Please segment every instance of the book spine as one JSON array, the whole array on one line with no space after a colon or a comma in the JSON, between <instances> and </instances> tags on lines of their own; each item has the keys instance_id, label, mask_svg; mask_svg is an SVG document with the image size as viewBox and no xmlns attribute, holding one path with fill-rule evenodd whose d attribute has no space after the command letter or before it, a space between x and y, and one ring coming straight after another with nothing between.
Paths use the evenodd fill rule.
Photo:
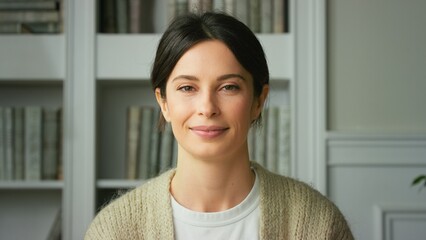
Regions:
<instances>
[{"instance_id":1,"label":"book spine","mask_svg":"<svg viewBox=\"0 0 426 240\"><path fill-rule=\"evenodd\" d=\"M104 33L115 33L117 32L116 25L116 17L115 13L116 9L115 4L115 0L102 0L101 2L100 0L101 10L100 16L101 18L101 32Z\"/></svg>"},{"instance_id":2,"label":"book spine","mask_svg":"<svg viewBox=\"0 0 426 240\"><path fill-rule=\"evenodd\" d=\"M14 109L14 179L17 180L23 180L24 178L24 109L20 107Z\"/></svg>"},{"instance_id":3,"label":"book spine","mask_svg":"<svg viewBox=\"0 0 426 240\"><path fill-rule=\"evenodd\" d=\"M128 0L116 0L116 8L117 28L117 33L127 33L128 31Z\"/></svg>"},{"instance_id":4,"label":"book spine","mask_svg":"<svg viewBox=\"0 0 426 240\"><path fill-rule=\"evenodd\" d=\"M201 0L201 7L202 7L201 11L204 12L212 11L213 9L213 0Z\"/></svg>"},{"instance_id":5,"label":"book spine","mask_svg":"<svg viewBox=\"0 0 426 240\"><path fill-rule=\"evenodd\" d=\"M229 14L234 16L235 14L236 3L234 2L237 0L223 0L223 11Z\"/></svg>"},{"instance_id":6,"label":"book spine","mask_svg":"<svg viewBox=\"0 0 426 240\"><path fill-rule=\"evenodd\" d=\"M202 6L202 1L200 0L187 0L188 4L188 11L194 13L198 13L202 12L203 7Z\"/></svg>"},{"instance_id":7,"label":"book spine","mask_svg":"<svg viewBox=\"0 0 426 240\"><path fill-rule=\"evenodd\" d=\"M138 149L139 141L140 115L140 106L130 106L127 111L127 121L128 119L127 128L127 157L126 155L127 163L127 179L136 179L137 175L137 169Z\"/></svg>"},{"instance_id":8,"label":"book spine","mask_svg":"<svg viewBox=\"0 0 426 240\"><path fill-rule=\"evenodd\" d=\"M5 165L4 178L7 180L13 180L14 176L13 155L13 150L14 146L13 142L13 110L11 107L8 107L4 108L4 131L5 135L4 140L5 148L4 146Z\"/></svg>"},{"instance_id":9,"label":"book spine","mask_svg":"<svg viewBox=\"0 0 426 240\"><path fill-rule=\"evenodd\" d=\"M31 106L25 108L25 143L25 180L41 180L41 152L42 130L42 112L41 107Z\"/></svg>"},{"instance_id":10,"label":"book spine","mask_svg":"<svg viewBox=\"0 0 426 240\"><path fill-rule=\"evenodd\" d=\"M150 174L149 174L151 178L156 176L159 172L159 160L160 140L160 132L158 131L157 122L161 113L160 109L156 108L154 111L154 116L152 124L151 139L150 163Z\"/></svg>"},{"instance_id":11,"label":"book spine","mask_svg":"<svg viewBox=\"0 0 426 240\"><path fill-rule=\"evenodd\" d=\"M261 2L261 16L260 20L261 24L261 32L264 33L272 33L273 29L273 1L271 0L264 0L262 1Z\"/></svg>"},{"instance_id":12,"label":"book spine","mask_svg":"<svg viewBox=\"0 0 426 240\"><path fill-rule=\"evenodd\" d=\"M277 172L277 157L278 151L277 153L278 145L277 147L278 142L278 138L277 131L278 129L277 125L278 109L275 107L270 107L267 111L266 117L267 119L267 138L266 149L267 147L266 156L267 160L266 162L266 166L270 171Z\"/></svg>"},{"instance_id":13,"label":"book spine","mask_svg":"<svg viewBox=\"0 0 426 240\"><path fill-rule=\"evenodd\" d=\"M235 0L235 17L248 26L249 22L249 18L248 11L249 13L248 5L246 0Z\"/></svg>"},{"instance_id":14,"label":"book spine","mask_svg":"<svg viewBox=\"0 0 426 240\"><path fill-rule=\"evenodd\" d=\"M42 177L44 179L57 179L58 159L58 111L55 109L45 109L43 112L43 143L42 147L43 151Z\"/></svg>"},{"instance_id":15,"label":"book spine","mask_svg":"<svg viewBox=\"0 0 426 240\"><path fill-rule=\"evenodd\" d=\"M287 176L291 174L291 158L290 151L291 147L290 134L290 111L288 107L279 107L279 124L278 139L279 143L278 148L278 157L279 155L278 164L278 173L282 175L287 175Z\"/></svg>"},{"instance_id":16,"label":"book spine","mask_svg":"<svg viewBox=\"0 0 426 240\"><path fill-rule=\"evenodd\" d=\"M57 179L59 180L63 180L63 110L61 106L58 111L58 160L57 175Z\"/></svg>"},{"instance_id":17,"label":"book spine","mask_svg":"<svg viewBox=\"0 0 426 240\"><path fill-rule=\"evenodd\" d=\"M273 32L276 33L283 33L285 29L285 17L284 19L285 13L285 7L284 0L274 0L273 15Z\"/></svg>"},{"instance_id":18,"label":"book spine","mask_svg":"<svg viewBox=\"0 0 426 240\"><path fill-rule=\"evenodd\" d=\"M161 142L160 155L160 172L163 172L167 170L171 167L172 161L173 134L172 131L171 126L168 122L165 126L164 131L162 134Z\"/></svg>"},{"instance_id":19,"label":"book spine","mask_svg":"<svg viewBox=\"0 0 426 240\"><path fill-rule=\"evenodd\" d=\"M4 180L5 178L5 136L4 117L4 108L0 106L0 180Z\"/></svg>"},{"instance_id":20,"label":"book spine","mask_svg":"<svg viewBox=\"0 0 426 240\"><path fill-rule=\"evenodd\" d=\"M142 117L141 116L140 133L140 137L139 160L139 176L137 176L141 179L148 179L150 174L149 175L150 169L150 161L149 156L150 158L151 143L150 139L151 137L152 127L151 129L153 118L153 108L149 107L143 107L141 111Z\"/></svg>"},{"instance_id":21,"label":"book spine","mask_svg":"<svg viewBox=\"0 0 426 240\"><path fill-rule=\"evenodd\" d=\"M259 33L260 31L261 25L260 27L261 17L260 19L261 7L260 0L250 0L249 3L249 26L252 31L256 33Z\"/></svg>"},{"instance_id":22,"label":"book spine","mask_svg":"<svg viewBox=\"0 0 426 240\"><path fill-rule=\"evenodd\" d=\"M132 33L139 33L141 28L141 1L139 0L129 0L129 32Z\"/></svg>"},{"instance_id":23,"label":"book spine","mask_svg":"<svg viewBox=\"0 0 426 240\"><path fill-rule=\"evenodd\" d=\"M176 1L174 0L168 0L167 10L167 14L168 22L169 24L176 16Z\"/></svg>"},{"instance_id":24,"label":"book spine","mask_svg":"<svg viewBox=\"0 0 426 240\"><path fill-rule=\"evenodd\" d=\"M263 125L261 125L256 128L255 137L255 158L254 160L263 166L266 167L266 157L265 153L266 133L266 127Z\"/></svg>"},{"instance_id":25,"label":"book spine","mask_svg":"<svg viewBox=\"0 0 426 240\"><path fill-rule=\"evenodd\" d=\"M176 16L178 16L186 14L188 11L188 0L176 0Z\"/></svg>"},{"instance_id":26,"label":"book spine","mask_svg":"<svg viewBox=\"0 0 426 240\"><path fill-rule=\"evenodd\" d=\"M249 152L249 158L250 160L254 160L255 158L255 134L256 130L255 127L252 127L249 131L247 139Z\"/></svg>"}]
</instances>

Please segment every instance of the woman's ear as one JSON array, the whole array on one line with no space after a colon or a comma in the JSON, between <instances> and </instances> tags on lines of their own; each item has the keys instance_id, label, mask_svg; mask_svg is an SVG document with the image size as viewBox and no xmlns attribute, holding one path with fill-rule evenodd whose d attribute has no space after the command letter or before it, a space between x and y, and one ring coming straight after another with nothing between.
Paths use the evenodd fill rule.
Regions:
<instances>
[{"instance_id":1,"label":"woman's ear","mask_svg":"<svg viewBox=\"0 0 426 240\"><path fill-rule=\"evenodd\" d=\"M164 118L168 123L169 121L169 113L166 98L162 96L160 88L156 88L155 91L155 96L158 104L160 108Z\"/></svg>"},{"instance_id":2,"label":"woman's ear","mask_svg":"<svg viewBox=\"0 0 426 240\"><path fill-rule=\"evenodd\" d=\"M260 115L263 109L264 105L269 93L269 85L264 83L261 94L256 98L254 100L252 110L252 121L254 121L259 118Z\"/></svg>"}]
</instances>

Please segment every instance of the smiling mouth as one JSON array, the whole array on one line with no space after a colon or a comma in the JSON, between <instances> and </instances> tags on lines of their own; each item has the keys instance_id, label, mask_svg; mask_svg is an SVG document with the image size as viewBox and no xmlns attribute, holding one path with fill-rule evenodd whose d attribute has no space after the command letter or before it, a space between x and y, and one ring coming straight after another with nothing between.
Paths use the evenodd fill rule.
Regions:
<instances>
[{"instance_id":1,"label":"smiling mouth","mask_svg":"<svg viewBox=\"0 0 426 240\"><path fill-rule=\"evenodd\" d=\"M197 127L192 127L189 129L197 135L203 138L213 138L217 137L221 135L229 129L230 128L215 126L195 126Z\"/></svg>"}]
</instances>

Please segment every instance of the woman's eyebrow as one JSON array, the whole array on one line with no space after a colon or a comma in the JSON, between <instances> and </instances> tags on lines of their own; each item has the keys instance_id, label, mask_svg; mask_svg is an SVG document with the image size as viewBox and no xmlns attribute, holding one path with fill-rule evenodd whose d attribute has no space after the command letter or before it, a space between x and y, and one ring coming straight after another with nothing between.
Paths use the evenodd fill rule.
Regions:
<instances>
[{"instance_id":1,"label":"woman's eyebrow","mask_svg":"<svg viewBox=\"0 0 426 240\"><path fill-rule=\"evenodd\" d=\"M180 75L176 76L176 77L172 79L172 82L180 79L191 80L195 81L196 80L200 80L196 77L191 75Z\"/></svg>"},{"instance_id":2,"label":"woman's eyebrow","mask_svg":"<svg viewBox=\"0 0 426 240\"><path fill-rule=\"evenodd\" d=\"M226 80L232 78L238 78L244 81L246 81L246 80L241 74L231 73L229 74L225 74L218 77L217 80L220 81ZM191 75L179 75L172 79L172 82L181 79L195 81L196 81L200 80L195 76Z\"/></svg>"},{"instance_id":3,"label":"woman's eyebrow","mask_svg":"<svg viewBox=\"0 0 426 240\"><path fill-rule=\"evenodd\" d=\"M219 77L218 78L219 81L224 80L231 78L238 78L244 81L246 81L246 80L242 75L238 74L230 73L232 74L226 74Z\"/></svg>"}]
</instances>

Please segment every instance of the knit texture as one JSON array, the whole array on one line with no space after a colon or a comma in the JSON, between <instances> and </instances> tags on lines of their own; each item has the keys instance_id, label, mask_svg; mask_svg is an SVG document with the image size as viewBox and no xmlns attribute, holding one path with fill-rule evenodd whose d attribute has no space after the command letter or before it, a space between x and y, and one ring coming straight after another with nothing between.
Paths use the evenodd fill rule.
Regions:
<instances>
[{"instance_id":1,"label":"knit texture","mask_svg":"<svg viewBox=\"0 0 426 240\"><path fill-rule=\"evenodd\" d=\"M320 240L352 240L353 236L342 214L334 204L318 192L307 185L296 180L271 173L256 163L252 163L260 180L260 202L261 214L259 239L266 239L271 240L275 239ZM171 170L118 198L101 210L95 218L86 233L85 240L126 240L153 239L170 240L174 239L174 233L172 211L169 192L171 180L176 170Z\"/></svg>"}]
</instances>

